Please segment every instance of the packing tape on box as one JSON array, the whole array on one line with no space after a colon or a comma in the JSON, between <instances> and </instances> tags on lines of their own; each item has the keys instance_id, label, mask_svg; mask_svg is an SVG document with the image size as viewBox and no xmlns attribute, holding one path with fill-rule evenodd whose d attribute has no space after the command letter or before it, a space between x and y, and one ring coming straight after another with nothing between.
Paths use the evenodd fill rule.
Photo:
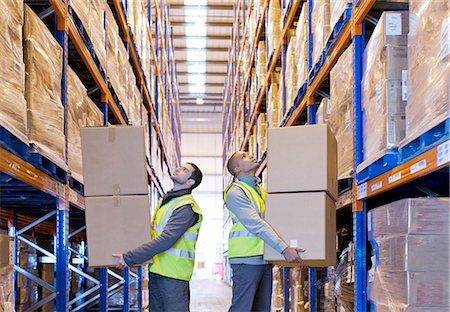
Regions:
<instances>
[{"instance_id":1,"label":"packing tape on box","mask_svg":"<svg viewBox=\"0 0 450 312\"><path fill-rule=\"evenodd\" d=\"M115 127L108 127L108 142L111 143L115 142L116 136L116 131Z\"/></svg>"}]
</instances>

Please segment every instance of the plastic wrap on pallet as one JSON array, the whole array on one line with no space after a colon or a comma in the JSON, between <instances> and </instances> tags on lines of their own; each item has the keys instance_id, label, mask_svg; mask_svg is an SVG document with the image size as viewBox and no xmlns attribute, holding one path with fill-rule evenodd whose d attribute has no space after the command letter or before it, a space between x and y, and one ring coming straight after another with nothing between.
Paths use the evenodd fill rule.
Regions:
<instances>
[{"instance_id":1,"label":"plastic wrap on pallet","mask_svg":"<svg viewBox=\"0 0 450 312\"><path fill-rule=\"evenodd\" d=\"M118 61L118 43L120 39L119 34L119 28L116 21L114 16L109 6L108 5L106 12L106 69L106 73L112 86L115 89L120 86L119 79L119 73L120 65Z\"/></svg>"},{"instance_id":2,"label":"plastic wrap on pallet","mask_svg":"<svg viewBox=\"0 0 450 312\"><path fill-rule=\"evenodd\" d=\"M65 159L64 112L61 100L62 56L62 51L61 47L50 32L45 25L33 11L27 5L25 8L24 39L24 49L26 72L26 89L27 111L29 138L30 143L35 143L41 154L48 158L62 168L66 168Z\"/></svg>"},{"instance_id":3,"label":"plastic wrap on pallet","mask_svg":"<svg viewBox=\"0 0 450 312\"><path fill-rule=\"evenodd\" d=\"M142 123L144 127L145 143L145 148L147 157L150 161L150 126L148 120L149 117L147 109L146 110L145 106L142 106Z\"/></svg>"},{"instance_id":4,"label":"plastic wrap on pallet","mask_svg":"<svg viewBox=\"0 0 450 312\"><path fill-rule=\"evenodd\" d=\"M339 263L336 269L336 277L335 292L338 306L340 306L342 311L349 312L354 310L354 283L352 279L353 258L354 258L353 250L353 245L351 242L350 245L342 251L340 258Z\"/></svg>"},{"instance_id":5,"label":"plastic wrap on pallet","mask_svg":"<svg viewBox=\"0 0 450 312\"><path fill-rule=\"evenodd\" d=\"M332 32L335 26L346 9L348 4L352 0L329 0L330 2L330 36Z\"/></svg>"},{"instance_id":6,"label":"plastic wrap on pallet","mask_svg":"<svg viewBox=\"0 0 450 312\"><path fill-rule=\"evenodd\" d=\"M87 104L87 113L86 126L89 127L94 127L103 126L104 124L104 115L94 102L90 99L88 95L86 93L85 97L85 101Z\"/></svg>"},{"instance_id":7,"label":"plastic wrap on pallet","mask_svg":"<svg viewBox=\"0 0 450 312\"><path fill-rule=\"evenodd\" d=\"M330 0L313 0L312 17L312 22L313 44L313 50L312 54L313 66L318 62L326 45L327 40L330 32Z\"/></svg>"},{"instance_id":8,"label":"plastic wrap on pallet","mask_svg":"<svg viewBox=\"0 0 450 312\"><path fill-rule=\"evenodd\" d=\"M112 84L115 82L111 81L111 82L116 93L122 105L125 110L129 106L128 91L128 72L129 72L128 68L130 67L129 60L129 56L127 51L122 41L120 39L118 42L118 58L117 63L119 67L119 79L116 85Z\"/></svg>"},{"instance_id":9,"label":"plastic wrap on pallet","mask_svg":"<svg viewBox=\"0 0 450 312\"><path fill-rule=\"evenodd\" d=\"M274 266L272 270L273 271L273 275L272 298L272 311L283 311L284 305L283 285L282 268L277 266Z\"/></svg>"},{"instance_id":10,"label":"plastic wrap on pallet","mask_svg":"<svg viewBox=\"0 0 450 312\"><path fill-rule=\"evenodd\" d=\"M330 76L330 87L331 91L330 98L330 113L329 124L336 137L338 148L338 179L343 179L351 177L352 175L354 161L353 157L354 153L353 132L353 108L352 104L353 92L353 48L351 44L343 53L334 67L331 71Z\"/></svg>"},{"instance_id":11,"label":"plastic wrap on pallet","mask_svg":"<svg viewBox=\"0 0 450 312\"><path fill-rule=\"evenodd\" d=\"M14 267L12 264L0 268L0 311L5 312L13 312L15 304L14 289Z\"/></svg>"},{"instance_id":12,"label":"plastic wrap on pallet","mask_svg":"<svg viewBox=\"0 0 450 312\"><path fill-rule=\"evenodd\" d=\"M252 112L254 107L257 100L258 90L257 78L255 69L253 68L252 67L251 77L250 96L250 112Z\"/></svg>"},{"instance_id":13,"label":"plastic wrap on pallet","mask_svg":"<svg viewBox=\"0 0 450 312\"><path fill-rule=\"evenodd\" d=\"M408 311L410 307L422 308L422 311L427 311L427 307L437 307L450 309L449 282L450 279L449 272L391 272L375 271L375 273L368 283L368 294L369 300L373 302L377 311Z\"/></svg>"},{"instance_id":14,"label":"plastic wrap on pallet","mask_svg":"<svg viewBox=\"0 0 450 312\"><path fill-rule=\"evenodd\" d=\"M81 81L76 74L71 68L68 68L67 75L67 103L68 129L67 133L68 147L67 154L68 152L68 167L73 178L82 183L83 181L83 177L81 153L81 139L80 128L86 126L87 112L87 103L85 102L86 90Z\"/></svg>"},{"instance_id":15,"label":"plastic wrap on pallet","mask_svg":"<svg viewBox=\"0 0 450 312\"><path fill-rule=\"evenodd\" d=\"M396 201L386 205L378 207L368 212L368 230L369 238L374 238L385 237L390 235L413 234L423 234L450 235L450 198L410 198Z\"/></svg>"},{"instance_id":16,"label":"plastic wrap on pallet","mask_svg":"<svg viewBox=\"0 0 450 312\"><path fill-rule=\"evenodd\" d=\"M267 32L268 52L270 56L277 47L280 41L282 28L281 19L282 13L281 9L280 0L270 0L268 11L267 20L267 25L268 27Z\"/></svg>"},{"instance_id":17,"label":"plastic wrap on pallet","mask_svg":"<svg viewBox=\"0 0 450 312\"><path fill-rule=\"evenodd\" d=\"M330 99L328 98L323 98L317 109L316 116L316 123L319 124L323 124L328 123L330 116L331 108L330 103Z\"/></svg>"},{"instance_id":18,"label":"plastic wrap on pallet","mask_svg":"<svg viewBox=\"0 0 450 312\"><path fill-rule=\"evenodd\" d=\"M129 123L131 120L131 124L136 126L138 125L142 125L141 110L141 95L136 85L132 86L130 86L132 93L130 94L131 98L130 97L131 103L129 107L128 114Z\"/></svg>"},{"instance_id":19,"label":"plastic wrap on pallet","mask_svg":"<svg viewBox=\"0 0 450 312\"><path fill-rule=\"evenodd\" d=\"M266 46L264 41L260 41L258 44L256 59L256 74L258 81L258 89L264 86L266 77L267 69L266 70L267 63L266 50Z\"/></svg>"},{"instance_id":20,"label":"plastic wrap on pallet","mask_svg":"<svg viewBox=\"0 0 450 312\"><path fill-rule=\"evenodd\" d=\"M305 306L307 299L305 295L307 288L305 284L305 276L308 276L307 269L300 267L295 267L290 269L290 277L289 281L290 285L289 284L290 292L290 311L295 312L305 312L309 310Z\"/></svg>"},{"instance_id":21,"label":"plastic wrap on pallet","mask_svg":"<svg viewBox=\"0 0 450 312\"><path fill-rule=\"evenodd\" d=\"M278 127L279 123L278 122L278 111L280 108L279 95L279 91L278 84L274 83L272 83L269 88L268 94L267 99L268 97L267 108L267 117L269 128Z\"/></svg>"},{"instance_id":22,"label":"plastic wrap on pallet","mask_svg":"<svg viewBox=\"0 0 450 312\"><path fill-rule=\"evenodd\" d=\"M308 4L304 3L302 6L300 15L296 29L296 40L295 55L297 71L297 90L307 81L308 77Z\"/></svg>"},{"instance_id":23,"label":"plastic wrap on pallet","mask_svg":"<svg viewBox=\"0 0 450 312\"><path fill-rule=\"evenodd\" d=\"M295 36L290 39L287 50L286 55L286 69L285 73L286 85L286 110L288 111L293 105L295 99L297 95L297 72L295 52L296 37Z\"/></svg>"},{"instance_id":24,"label":"plastic wrap on pallet","mask_svg":"<svg viewBox=\"0 0 450 312\"><path fill-rule=\"evenodd\" d=\"M0 125L4 127L22 141L28 143L26 124L27 110L27 106L25 98L25 65L23 61L22 35L23 15L23 0L0 0L0 48L3 52L0 64L0 84L2 91L0 95Z\"/></svg>"},{"instance_id":25,"label":"plastic wrap on pallet","mask_svg":"<svg viewBox=\"0 0 450 312\"><path fill-rule=\"evenodd\" d=\"M257 126L257 139L258 153L257 158L260 159L267 148L267 125L266 114L262 113L258 115Z\"/></svg>"},{"instance_id":26,"label":"plastic wrap on pallet","mask_svg":"<svg viewBox=\"0 0 450 312\"><path fill-rule=\"evenodd\" d=\"M422 0L411 0L409 5L410 11L410 30L408 38L408 104L406 108L406 141L413 139L425 132L449 117L450 113L449 103L450 85L450 16L450 3L445 0L428 1Z\"/></svg>"}]
</instances>

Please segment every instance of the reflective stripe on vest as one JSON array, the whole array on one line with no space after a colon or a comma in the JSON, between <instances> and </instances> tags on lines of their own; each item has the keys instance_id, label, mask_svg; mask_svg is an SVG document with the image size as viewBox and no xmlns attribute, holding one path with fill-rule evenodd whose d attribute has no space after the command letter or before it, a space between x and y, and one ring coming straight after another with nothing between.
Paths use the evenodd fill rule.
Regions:
<instances>
[{"instance_id":1,"label":"reflective stripe on vest","mask_svg":"<svg viewBox=\"0 0 450 312\"><path fill-rule=\"evenodd\" d=\"M177 241L171 248L153 257L153 262L149 267L150 272L176 279L190 281L194 267L195 253L195 247L202 220L202 213L191 194L173 199L161 207L161 201L157 207L154 215L152 237L156 238L161 235L171 216L175 210L186 205L191 205L193 211L199 215L198 222L187 230Z\"/></svg>"},{"instance_id":2,"label":"reflective stripe on vest","mask_svg":"<svg viewBox=\"0 0 450 312\"><path fill-rule=\"evenodd\" d=\"M249 232L232 211L229 211L233 224L229 234L228 253L229 258L240 257L247 257L259 255L262 255L264 250L264 242L260 238ZM261 194L260 194L251 186L241 181L236 181L224 191L224 196L225 200L229 190L233 185L242 189L251 204L261 217L263 217L265 208L265 200L266 194L263 188L259 185L256 186L260 190Z\"/></svg>"}]
</instances>

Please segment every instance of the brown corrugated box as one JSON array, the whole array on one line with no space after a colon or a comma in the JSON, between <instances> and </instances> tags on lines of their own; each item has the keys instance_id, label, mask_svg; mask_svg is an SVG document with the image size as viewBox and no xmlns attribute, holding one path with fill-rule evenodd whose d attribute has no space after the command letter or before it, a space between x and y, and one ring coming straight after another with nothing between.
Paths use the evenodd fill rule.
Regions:
<instances>
[{"instance_id":1,"label":"brown corrugated box","mask_svg":"<svg viewBox=\"0 0 450 312\"><path fill-rule=\"evenodd\" d=\"M110 267L117 265L117 259L113 258L112 254L121 254L137 247L151 240L151 220L148 194L137 196L120 196L98 197L86 197L86 218L89 266L94 267Z\"/></svg>"},{"instance_id":2,"label":"brown corrugated box","mask_svg":"<svg viewBox=\"0 0 450 312\"><path fill-rule=\"evenodd\" d=\"M6 266L10 264L14 264L13 257L13 253L14 249L13 244L13 240L11 236L0 234L0 268Z\"/></svg>"},{"instance_id":3,"label":"brown corrugated box","mask_svg":"<svg viewBox=\"0 0 450 312\"><path fill-rule=\"evenodd\" d=\"M146 166L146 161L144 137L144 127L140 126L135 127L127 126L113 126L109 127L93 127L81 129L84 185L85 189L85 196L135 195L148 193L148 178Z\"/></svg>"},{"instance_id":4,"label":"brown corrugated box","mask_svg":"<svg viewBox=\"0 0 450 312\"><path fill-rule=\"evenodd\" d=\"M301 254L303 261L300 265L317 266L332 266L336 265L336 210L334 201L324 192L313 192L309 193L268 194L266 202L265 220L271 225L281 238L292 247L304 248L307 251ZM265 243L264 254L264 259L282 265L291 265L286 263L283 256Z\"/></svg>"},{"instance_id":5,"label":"brown corrugated box","mask_svg":"<svg viewBox=\"0 0 450 312\"><path fill-rule=\"evenodd\" d=\"M328 125L315 125L275 128L269 129L268 134L268 151L267 155L268 163L267 167L268 175L268 193L292 192L327 191L333 199L337 199L337 143Z\"/></svg>"}]
</instances>

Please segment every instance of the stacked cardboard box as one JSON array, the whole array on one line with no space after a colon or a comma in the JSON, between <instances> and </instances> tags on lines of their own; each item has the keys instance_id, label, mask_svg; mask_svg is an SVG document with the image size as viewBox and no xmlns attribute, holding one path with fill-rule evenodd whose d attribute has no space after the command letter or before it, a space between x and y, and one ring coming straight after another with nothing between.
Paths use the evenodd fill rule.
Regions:
<instances>
[{"instance_id":1,"label":"stacked cardboard box","mask_svg":"<svg viewBox=\"0 0 450 312\"><path fill-rule=\"evenodd\" d=\"M89 257L89 267L103 267L114 266L118 261L112 257L112 254L125 252L151 240L149 197L148 192L148 182L144 141L144 127L135 127L124 126L120 127L94 127L81 129L86 210L86 220ZM109 231L112 227L115 231Z\"/></svg>"},{"instance_id":2,"label":"stacked cardboard box","mask_svg":"<svg viewBox=\"0 0 450 312\"><path fill-rule=\"evenodd\" d=\"M119 54L119 48L118 46L121 41L119 34L119 28L116 21L112 11L109 6L107 6L106 15L106 72L109 81L115 90L120 99L119 89L120 85L119 79L120 73L119 74L120 68L118 52Z\"/></svg>"},{"instance_id":3,"label":"stacked cardboard box","mask_svg":"<svg viewBox=\"0 0 450 312\"><path fill-rule=\"evenodd\" d=\"M336 163L337 159L336 140L327 125L313 125L309 126L287 127L269 129L267 160L268 186L268 193L266 204L265 219L290 246L305 248L306 252L302 253L303 265L326 266L335 265L336 259L336 212L334 200L337 196ZM265 244L264 259L285 265L283 256ZM303 146L310 146L305 150ZM310 142L316 142L311 146Z\"/></svg>"},{"instance_id":4,"label":"stacked cardboard box","mask_svg":"<svg viewBox=\"0 0 450 312\"><path fill-rule=\"evenodd\" d=\"M364 156L366 160L358 169L365 167L381 156L385 149L396 146L405 137L405 119L406 95L402 90L404 83L401 76L406 77L407 63L407 39L409 20L409 12L384 12L365 49L364 58L363 97L363 107L366 118L364 118Z\"/></svg>"},{"instance_id":5,"label":"stacked cardboard box","mask_svg":"<svg viewBox=\"0 0 450 312\"><path fill-rule=\"evenodd\" d=\"M296 37L292 36L289 41L289 42L286 54L286 67L285 71L286 89L286 112L293 106L295 98L297 95L297 88L296 88L298 80L297 73L297 65L296 67L297 61L295 52L296 44Z\"/></svg>"},{"instance_id":6,"label":"stacked cardboard box","mask_svg":"<svg viewBox=\"0 0 450 312\"><path fill-rule=\"evenodd\" d=\"M450 5L448 1L440 0L433 1L417 0L411 0L410 5L411 22L408 40L408 104L406 108L406 141L413 139L449 117L450 71L450 50L449 37L450 21L449 17Z\"/></svg>"},{"instance_id":7,"label":"stacked cardboard box","mask_svg":"<svg viewBox=\"0 0 450 312\"><path fill-rule=\"evenodd\" d=\"M368 215L369 240L373 248L372 267L369 277L369 298L378 311L391 311L415 309L426 311L434 308L440 311L448 311L450 307L450 297L448 292L450 272L450 200L446 198L418 198L414 199L405 199L371 210ZM433 261L429 259L433 254Z\"/></svg>"},{"instance_id":8,"label":"stacked cardboard box","mask_svg":"<svg viewBox=\"0 0 450 312\"><path fill-rule=\"evenodd\" d=\"M265 84L266 76L267 72L266 65L267 67L266 54L266 46L264 41L260 41L258 44L257 52L256 57L256 73L258 84L258 89L262 88Z\"/></svg>"},{"instance_id":9,"label":"stacked cardboard box","mask_svg":"<svg viewBox=\"0 0 450 312\"><path fill-rule=\"evenodd\" d=\"M0 125L4 127L22 141L28 143L27 132L27 124L26 120L27 114L27 105L25 99L25 65L23 61L22 36L23 14L23 0L4 0L0 2L0 48L3 52L0 64L0 84L2 91L0 94Z\"/></svg>"},{"instance_id":10,"label":"stacked cardboard box","mask_svg":"<svg viewBox=\"0 0 450 312\"><path fill-rule=\"evenodd\" d=\"M267 16L267 32L268 52L269 56L272 54L279 44L281 36L282 27L281 10L280 0L270 0Z\"/></svg>"},{"instance_id":11,"label":"stacked cardboard box","mask_svg":"<svg viewBox=\"0 0 450 312\"><path fill-rule=\"evenodd\" d=\"M308 20L308 6L306 2L302 6L300 15L296 29L296 40L295 55L297 70L297 89L303 86L304 83L307 82L308 76Z\"/></svg>"},{"instance_id":12,"label":"stacked cardboard box","mask_svg":"<svg viewBox=\"0 0 450 312\"><path fill-rule=\"evenodd\" d=\"M61 100L62 54L62 50L60 46L46 26L32 10L29 6L25 6L24 40L24 50L26 74L26 83L27 117L29 141L35 144L40 153L64 169L67 167L65 161L64 110Z\"/></svg>"},{"instance_id":13,"label":"stacked cardboard box","mask_svg":"<svg viewBox=\"0 0 450 312\"><path fill-rule=\"evenodd\" d=\"M313 0L312 17L312 22L313 44L313 50L312 55L313 65L319 61L325 47L330 31L330 0Z\"/></svg>"},{"instance_id":14,"label":"stacked cardboard box","mask_svg":"<svg viewBox=\"0 0 450 312\"><path fill-rule=\"evenodd\" d=\"M280 103L280 95L279 97L280 92L277 83L272 83L270 86L267 97L267 107L266 109L267 113L267 117L269 128L279 127L279 118L280 112L282 109Z\"/></svg>"},{"instance_id":15,"label":"stacked cardboard box","mask_svg":"<svg viewBox=\"0 0 450 312\"><path fill-rule=\"evenodd\" d=\"M15 290L14 279L14 258L13 260L14 252L14 244L12 238L6 235L0 234L0 311L6 311L4 312L14 311L15 301L14 288Z\"/></svg>"},{"instance_id":16,"label":"stacked cardboard box","mask_svg":"<svg viewBox=\"0 0 450 312\"><path fill-rule=\"evenodd\" d=\"M342 179L351 177L353 172L354 162L353 124L353 107L352 103L353 93L353 49L351 44L343 53L334 67L331 71L330 76L331 91L330 98L330 111L329 124L336 138L338 145L338 178Z\"/></svg>"}]
</instances>

